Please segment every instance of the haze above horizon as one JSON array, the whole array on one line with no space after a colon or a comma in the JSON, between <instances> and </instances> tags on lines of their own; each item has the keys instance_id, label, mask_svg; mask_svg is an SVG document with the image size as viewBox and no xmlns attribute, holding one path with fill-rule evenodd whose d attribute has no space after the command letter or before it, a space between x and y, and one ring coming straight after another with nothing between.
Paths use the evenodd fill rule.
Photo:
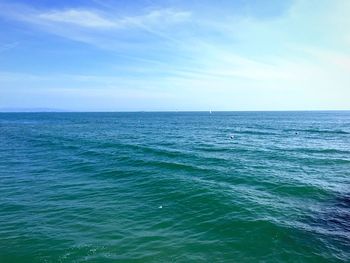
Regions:
<instances>
[{"instance_id":1,"label":"haze above horizon","mask_svg":"<svg viewBox=\"0 0 350 263\"><path fill-rule=\"evenodd\" d=\"M294 110L350 110L350 32L350 1L342 0L310 0L265 1L259 0L215 1L153 0L117 1L107 0L77 1L19 0L0 0L0 66L0 109L62 109L66 111L167 111Z\"/></svg>"}]
</instances>

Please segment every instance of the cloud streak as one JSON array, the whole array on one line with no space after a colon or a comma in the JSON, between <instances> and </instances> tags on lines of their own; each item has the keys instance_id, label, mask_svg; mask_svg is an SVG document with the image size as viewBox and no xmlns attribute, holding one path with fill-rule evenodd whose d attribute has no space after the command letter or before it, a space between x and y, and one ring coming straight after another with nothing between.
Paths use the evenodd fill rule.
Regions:
<instances>
[{"instance_id":1,"label":"cloud streak","mask_svg":"<svg viewBox=\"0 0 350 263\"><path fill-rule=\"evenodd\" d=\"M44 13L37 15L37 19L51 22L58 23L70 24L84 27L93 28L107 28L116 27L117 24L91 11L70 9L71 10L57 11L52 11Z\"/></svg>"},{"instance_id":2,"label":"cloud streak","mask_svg":"<svg viewBox=\"0 0 350 263\"><path fill-rule=\"evenodd\" d=\"M156 26L156 27L184 22L192 15L188 12L180 11L175 11L170 9L154 10L139 16L126 16L116 19L109 18L107 15L101 15L96 11L90 10L71 9L67 10L58 10L41 13L32 17L37 20L37 22L43 21L47 22L69 24L76 26L97 29L126 29L138 27L142 28L145 27ZM110 18L113 14L109 14Z\"/></svg>"}]
</instances>

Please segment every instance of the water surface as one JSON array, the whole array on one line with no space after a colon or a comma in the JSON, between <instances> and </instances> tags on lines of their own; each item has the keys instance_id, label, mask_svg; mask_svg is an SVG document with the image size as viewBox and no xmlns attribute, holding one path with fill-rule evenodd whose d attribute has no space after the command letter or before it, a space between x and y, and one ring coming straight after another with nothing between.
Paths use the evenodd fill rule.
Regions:
<instances>
[{"instance_id":1,"label":"water surface","mask_svg":"<svg viewBox=\"0 0 350 263\"><path fill-rule=\"evenodd\" d=\"M0 113L0 262L258 262L350 262L350 112L212 112L173 113Z\"/></svg>"}]
</instances>

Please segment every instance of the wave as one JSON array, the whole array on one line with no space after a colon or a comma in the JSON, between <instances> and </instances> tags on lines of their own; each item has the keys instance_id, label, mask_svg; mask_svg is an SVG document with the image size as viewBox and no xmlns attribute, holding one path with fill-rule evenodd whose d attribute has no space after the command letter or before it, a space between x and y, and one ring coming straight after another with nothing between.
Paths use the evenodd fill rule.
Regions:
<instances>
[{"instance_id":1,"label":"wave","mask_svg":"<svg viewBox=\"0 0 350 263\"><path fill-rule=\"evenodd\" d=\"M335 149L327 149L305 148L294 148L290 149L284 149L284 151L295 152L305 153L309 153L314 154L312 153L318 154L316 153L331 154L350 154L350 151Z\"/></svg>"},{"instance_id":2,"label":"wave","mask_svg":"<svg viewBox=\"0 0 350 263\"><path fill-rule=\"evenodd\" d=\"M277 135L280 133L274 132L270 132L254 130L238 130L233 132L235 134L240 134L257 135L261 135L272 136Z\"/></svg>"},{"instance_id":3,"label":"wave","mask_svg":"<svg viewBox=\"0 0 350 263\"><path fill-rule=\"evenodd\" d=\"M301 133L303 132L308 133L325 134L340 134L345 135L350 134L350 132L343 130L334 130L316 129L286 129L283 131L290 132L296 132Z\"/></svg>"}]
</instances>

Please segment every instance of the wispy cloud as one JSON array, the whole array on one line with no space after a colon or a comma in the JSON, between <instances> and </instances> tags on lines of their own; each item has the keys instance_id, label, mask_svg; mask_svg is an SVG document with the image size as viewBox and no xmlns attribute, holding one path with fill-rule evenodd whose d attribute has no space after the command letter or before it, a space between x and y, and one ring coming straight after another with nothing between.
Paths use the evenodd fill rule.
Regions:
<instances>
[{"instance_id":1,"label":"wispy cloud","mask_svg":"<svg viewBox=\"0 0 350 263\"><path fill-rule=\"evenodd\" d=\"M116 23L105 18L91 11L70 9L71 10L57 11L52 11L44 13L37 15L37 18L42 20L51 22L60 23L71 24L84 27L97 28L106 28L115 27Z\"/></svg>"},{"instance_id":2,"label":"wispy cloud","mask_svg":"<svg viewBox=\"0 0 350 263\"><path fill-rule=\"evenodd\" d=\"M182 11L177 11L170 9L160 9L151 11L143 15L135 16L130 15L128 16L123 16L119 18L113 18L114 14L101 14L95 10L90 10L70 9L68 10L58 10L45 12L34 16L39 22L40 20L59 24L60 23L90 28L107 28L122 29L140 27L149 27L153 26L158 27L179 23L188 19L192 15L188 12Z\"/></svg>"},{"instance_id":3,"label":"wispy cloud","mask_svg":"<svg viewBox=\"0 0 350 263\"><path fill-rule=\"evenodd\" d=\"M179 43L174 34L173 28L190 21L193 14L189 11L171 8L157 8L141 10L137 14L117 12L114 10L99 10L91 8L76 8L43 10L24 5L12 4L0 4L0 15L8 19L23 22L29 27L52 34L67 38L72 40L94 45L98 47L113 50L119 50L132 49L137 46L146 49L152 46L144 45L147 39L154 42L154 38L164 42ZM130 42L132 38L134 42Z\"/></svg>"}]
</instances>

